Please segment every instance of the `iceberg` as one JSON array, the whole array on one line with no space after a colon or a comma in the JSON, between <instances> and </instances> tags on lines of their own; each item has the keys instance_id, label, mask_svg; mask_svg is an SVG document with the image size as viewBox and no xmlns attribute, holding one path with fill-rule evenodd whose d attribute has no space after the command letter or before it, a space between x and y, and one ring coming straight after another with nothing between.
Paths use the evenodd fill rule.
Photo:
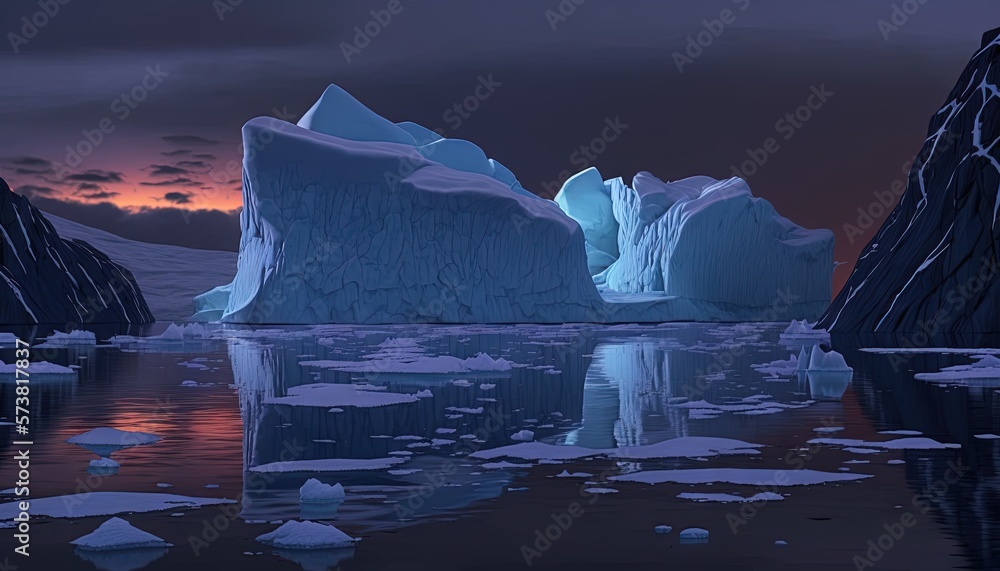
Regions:
<instances>
[{"instance_id":1,"label":"iceberg","mask_svg":"<svg viewBox=\"0 0 1000 571\"><path fill-rule=\"evenodd\" d=\"M570 179L553 202L527 192L512 172L471 142L445 138L412 122L394 123L376 114L337 86L330 86L297 125L270 118L253 118L244 127L242 239L235 280L195 298L198 315L233 323L313 324L318 323L526 323L774 320L780 313L785 318L815 318L827 307L831 294L833 233L805 230L778 215L767 201L752 196L744 180L695 177L668 184L641 172L630 189L619 179L606 181L592 168Z\"/></svg>"},{"instance_id":2,"label":"iceberg","mask_svg":"<svg viewBox=\"0 0 1000 571\"><path fill-rule=\"evenodd\" d=\"M1000 358L990 355L974 355L975 363L968 365L959 365L945 368L936 373L918 373L913 377L918 380L939 382L964 383L972 382L986 384L1000 384Z\"/></svg>"},{"instance_id":3,"label":"iceberg","mask_svg":"<svg viewBox=\"0 0 1000 571\"><path fill-rule=\"evenodd\" d=\"M680 544L707 544L709 541L709 533L707 530L700 528L688 528L680 532Z\"/></svg>"}]
</instances>

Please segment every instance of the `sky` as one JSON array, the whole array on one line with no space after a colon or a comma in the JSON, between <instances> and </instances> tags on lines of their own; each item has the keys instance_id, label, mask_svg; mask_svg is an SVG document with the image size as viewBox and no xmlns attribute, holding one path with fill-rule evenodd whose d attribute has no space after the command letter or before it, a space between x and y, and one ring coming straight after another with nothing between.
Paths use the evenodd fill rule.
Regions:
<instances>
[{"instance_id":1,"label":"sky","mask_svg":"<svg viewBox=\"0 0 1000 571\"><path fill-rule=\"evenodd\" d=\"M1000 26L1000 4L993 0L843 0L836 2L793 0L519 0L494 1L390 0L253 2L237 0L102 0L6 0L0 9L2 89L0 95L0 175L43 210L133 239L202 248L236 250L239 239L241 125L264 114L295 122L331 82L341 86L378 113L394 121L410 120L474 142L513 171L528 190L552 198L566 176L593 165L608 179L648 171L666 181L702 174L719 178L740 175L783 215L808 228L830 228L836 235L835 291L846 279L857 257L889 212L882 204L921 147L930 117L939 109L987 29Z\"/></svg>"}]
</instances>

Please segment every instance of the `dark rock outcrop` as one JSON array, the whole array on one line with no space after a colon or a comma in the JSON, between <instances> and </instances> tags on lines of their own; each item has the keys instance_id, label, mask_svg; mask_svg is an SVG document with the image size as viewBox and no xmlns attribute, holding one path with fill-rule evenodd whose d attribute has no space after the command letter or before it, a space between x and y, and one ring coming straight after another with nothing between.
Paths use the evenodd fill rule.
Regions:
<instances>
[{"instance_id":1,"label":"dark rock outcrop","mask_svg":"<svg viewBox=\"0 0 1000 571\"><path fill-rule=\"evenodd\" d=\"M985 33L981 49L974 55L945 104L931 120L929 134L909 176L908 185L896 208L863 252L849 280L817 326L843 332L888 332L916 334L1000 332L1000 152L1000 29Z\"/></svg>"},{"instance_id":2,"label":"dark rock outcrop","mask_svg":"<svg viewBox=\"0 0 1000 571\"><path fill-rule=\"evenodd\" d=\"M81 240L63 240L40 212L27 199L12 192L5 181L0 178L0 324L64 324L81 327L89 323L150 323L154 319L130 271L114 263L103 253Z\"/></svg>"}]
</instances>

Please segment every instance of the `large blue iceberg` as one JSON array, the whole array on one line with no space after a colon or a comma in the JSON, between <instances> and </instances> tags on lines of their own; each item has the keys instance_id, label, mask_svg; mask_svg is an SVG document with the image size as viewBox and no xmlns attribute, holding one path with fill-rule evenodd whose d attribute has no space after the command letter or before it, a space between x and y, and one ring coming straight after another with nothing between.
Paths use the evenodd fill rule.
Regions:
<instances>
[{"instance_id":1,"label":"large blue iceberg","mask_svg":"<svg viewBox=\"0 0 1000 571\"><path fill-rule=\"evenodd\" d=\"M567 181L554 202L525 191L513 173L468 141L447 138L413 123L393 123L377 115L340 88L332 85L296 125L269 118L252 119L244 127L244 204L239 265L235 280L195 299L197 318L240 323L513 323L712 321L782 321L817 318L830 303L833 233L805 230L780 217L766 201L753 197L742 179L719 181L701 176L667 184L641 172L629 188L619 179L604 181L593 168Z\"/></svg>"}]
</instances>

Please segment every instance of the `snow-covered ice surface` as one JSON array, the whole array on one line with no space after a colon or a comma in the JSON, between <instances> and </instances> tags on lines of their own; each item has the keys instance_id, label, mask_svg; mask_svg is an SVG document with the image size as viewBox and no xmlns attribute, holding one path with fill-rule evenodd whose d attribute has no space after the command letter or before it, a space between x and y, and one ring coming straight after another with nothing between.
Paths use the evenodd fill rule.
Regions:
<instances>
[{"instance_id":1,"label":"snow-covered ice surface","mask_svg":"<svg viewBox=\"0 0 1000 571\"><path fill-rule=\"evenodd\" d=\"M415 402L419 399L414 395L390 393L374 390L368 385L338 384L324 384L305 385L290 388L286 397L275 397L265 400L264 404L333 408L334 407L376 407Z\"/></svg>"},{"instance_id":2,"label":"snow-covered ice surface","mask_svg":"<svg viewBox=\"0 0 1000 571\"><path fill-rule=\"evenodd\" d=\"M159 436L139 431L129 431L108 427L100 427L71 437L65 442L82 447L103 457L109 456L111 453L128 448L154 444L162 440Z\"/></svg>"},{"instance_id":3,"label":"snow-covered ice surface","mask_svg":"<svg viewBox=\"0 0 1000 571\"><path fill-rule=\"evenodd\" d=\"M158 321L185 320L194 314L194 297L232 278L236 273L237 253L186 248L169 245L144 243L130 240L62 218L49 214L44 215L52 223L61 238L84 240L106 254L115 262L125 266L132 272L152 313Z\"/></svg>"},{"instance_id":4,"label":"snow-covered ice surface","mask_svg":"<svg viewBox=\"0 0 1000 571\"><path fill-rule=\"evenodd\" d=\"M154 535L136 528L121 518L114 517L104 522L94 531L70 542L72 544L83 550L97 551L120 550L143 548L161 548L173 546L164 540Z\"/></svg>"},{"instance_id":5,"label":"snow-covered ice surface","mask_svg":"<svg viewBox=\"0 0 1000 571\"><path fill-rule=\"evenodd\" d=\"M338 483L333 485L325 484L314 478L310 478L299 490L300 500L301 503L327 503L342 502L346 496L342 485Z\"/></svg>"},{"instance_id":6,"label":"snow-covered ice surface","mask_svg":"<svg viewBox=\"0 0 1000 571\"><path fill-rule=\"evenodd\" d=\"M236 503L233 499L194 497L170 494L134 492L106 492L97 491L70 495L39 498L35 497L31 499L31 516L45 516L53 518L78 518L119 514L152 512L185 507L189 508ZM18 502L0 503L0 520L11 520L19 513Z\"/></svg>"}]
</instances>

